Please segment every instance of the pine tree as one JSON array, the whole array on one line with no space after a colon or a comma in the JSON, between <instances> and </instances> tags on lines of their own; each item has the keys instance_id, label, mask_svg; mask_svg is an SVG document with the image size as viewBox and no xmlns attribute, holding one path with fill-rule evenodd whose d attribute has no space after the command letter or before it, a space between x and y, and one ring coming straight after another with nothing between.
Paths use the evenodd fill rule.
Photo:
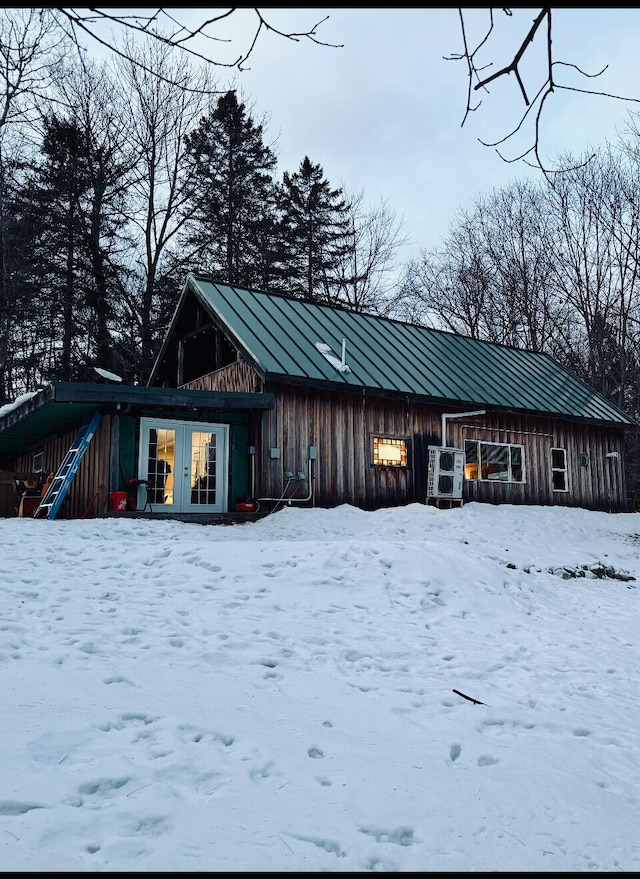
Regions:
<instances>
[{"instance_id":1,"label":"pine tree","mask_svg":"<svg viewBox=\"0 0 640 879\"><path fill-rule=\"evenodd\" d=\"M36 387L40 377L41 351L33 347L42 323L41 292L37 277L34 273L30 258L34 242L41 237L47 217L35 217L29 189L25 182L25 166L21 160L3 158L0 162L0 404Z\"/></svg>"},{"instance_id":2,"label":"pine tree","mask_svg":"<svg viewBox=\"0 0 640 879\"><path fill-rule=\"evenodd\" d=\"M32 254L32 263L38 270L43 310L49 317L51 340L50 349L45 357L45 378L68 380L77 378L75 366L78 358L74 343L77 336L86 337L87 313L83 313L81 292L88 272L86 257L81 245L81 217L79 204L88 186L87 171L87 147L81 132L72 122L52 115L44 120L45 127L42 148L44 160L33 176L33 198L40 215L48 218Z\"/></svg>"},{"instance_id":3,"label":"pine tree","mask_svg":"<svg viewBox=\"0 0 640 879\"><path fill-rule=\"evenodd\" d=\"M46 219L30 254L33 271L39 282L41 311L49 315L48 334L51 340L43 360L44 378L67 380L92 377L91 366L96 363L113 368L113 305L122 281L121 272L117 264L115 249L124 221L120 212L122 195L120 170L115 155L104 144L95 144L92 134L71 118L62 118L53 114L44 120L43 160L31 175L32 212Z\"/></svg>"},{"instance_id":4,"label":"pine tree","mask_svg":"<svg viewBox=\"0 0 640 879\"><path fill-rule=\"evenodd\" d=\"M186 138L186 168L193 184L192 206L194 210L183 243L192 249L191 263L198 271L217 276L231 284L269 289L273 248L277 247L276 186L272 175L277 161L271 149L264 144L262 126L254 122L244 104L238 102L235 92L230 91L219 98L215 110L208 116L201 119L197 129Z\"/></svg>"},{"instance_id":5,"label":"pine tree","mask_svg":"<svg viewBox=\"0 0 640 879\"><path fill-rule=\"evenodd\" d=\"M294 295L318 301L332 302L337 299L338 271L341 259L350 247L350 230L349 207L340 188L332 189L319 164L313 164L306 155L295 174L284 173L280 194L280 207L282 214L282 233L286 256L280 270L287 279L289 291Z\"/></svg>"}]
</instances>

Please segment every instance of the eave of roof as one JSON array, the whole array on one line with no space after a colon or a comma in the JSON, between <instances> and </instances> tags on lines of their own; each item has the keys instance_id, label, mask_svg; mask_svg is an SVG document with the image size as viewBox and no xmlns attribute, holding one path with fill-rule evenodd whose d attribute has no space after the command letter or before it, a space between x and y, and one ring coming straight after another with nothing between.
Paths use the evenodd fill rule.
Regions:
<instances>
[{"instance_id":1,"label":"eave of roof","mask_svg":"<svg viewBox=\"0 0 640 879\"><path fill-rule=\"evenodd\" d=\"M120 411L133 412L146 408L174 410L239 411L266 410L274 407L274 397L270 394L251 394L239 392L224 392L107 384L63 382L56 382L50 384L23 402L0 415L0 454L12 454L54 433L61 432L80 424L96 409L106 412Z\"/></svg>"}]
</instances>

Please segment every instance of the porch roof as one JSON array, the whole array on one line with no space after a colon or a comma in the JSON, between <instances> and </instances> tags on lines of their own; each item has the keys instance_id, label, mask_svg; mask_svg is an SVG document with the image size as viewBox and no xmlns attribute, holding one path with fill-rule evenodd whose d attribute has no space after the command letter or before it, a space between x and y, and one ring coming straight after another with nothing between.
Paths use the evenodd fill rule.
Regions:
<instances>
[{"instance_id":1,"label":"porch roof","mask_svg":"<svg viewBox=\"0 0 640 879\"><path fill-rule=\"evenodd\" d=\"M257 393L225 392L108 384L65 382L53 382L32 395L20 398L14 404L0 409L0 455L15 454L52 434L65 432L80 424L97 408L103 413L116 412L123 414L135 413L145 408L190 411L237 411L268 410L274 407L273 394Z\"/></svg>"}]
</instances>

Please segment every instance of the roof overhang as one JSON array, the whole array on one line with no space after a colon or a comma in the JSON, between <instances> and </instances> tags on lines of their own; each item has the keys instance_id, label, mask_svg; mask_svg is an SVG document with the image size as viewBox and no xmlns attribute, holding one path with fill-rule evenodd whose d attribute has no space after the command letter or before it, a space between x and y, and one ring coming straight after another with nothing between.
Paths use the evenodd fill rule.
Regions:
<instances>
[{"instance_id":1,"label":"roof overhang","mask_svg":"<svg viewBox=\"0 0 640 879\"><path fill-rule=\"evenodd\" d=\"M53 382L0 416L0 455L15 454L50 435L70 430L83 422L96 408L103 413L115 412L134 414L144 409L199 412L204 411L258 411L272 409L275 401L273 394L208 391L155 387L89 383Z\"/></svg>"}]
</instances>

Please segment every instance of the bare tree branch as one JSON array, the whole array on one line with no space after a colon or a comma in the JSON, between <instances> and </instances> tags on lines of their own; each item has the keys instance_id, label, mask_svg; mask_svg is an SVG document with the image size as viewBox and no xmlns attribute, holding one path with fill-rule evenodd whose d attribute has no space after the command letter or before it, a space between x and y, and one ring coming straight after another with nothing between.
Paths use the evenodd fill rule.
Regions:
<instances>
[{"instance_id":1,"label":"bare tree branch","mask_svg":"<svg viewBox=\"0 0 640 879\"><path fill-rule=\"evenodd\" d=\"M523 41L510 64L488 77L479 81L474 87L474 91L484 87L497 78L511 73L515 73L519 83L525 103L528 107L529 103L525 89L519 74L518 66L528 46L532 42L539 27L546 17L548 21L549 70L548 81L552 83L551 68L551 36L550 32L551 24L551 8L543 8L534 21L531 29Z\"/></svg>"},{"instance_id":2,"label":"bare tree branch","mask_svg":"<svg viewBox=\"0 0 640 879\"><path fill-rule=\"evenodd\" d=\"M587 78L594 79L603 75L608 66L594 74L589 74L573 63L556 60L554 52L552 25L552 7L543 7L538 10L528 31L515 50L511 61L490 74L485 71L494 64L481 62L481 50L492 49L497 41L493 8L486 9L490 20L474 45L470 43L468 21L469 10L458 9L464 51L445 56L445 60L464 61L467 68L467 101L461 125L465 125L470 114L479 110L483 101L473 104L473 94L479 91L486 91L489 85L513 74L517 82L521 97L526 109L510 132L492 142L478 139L484 146L493 147L504 162L519 162L532 155L536 161L526 163L543 171L544 175L561 174L561 170L545 167L540 151L543 111L550 97L559 90L604 97L639 104L640 99L559 83L556 78L560 68L570 69ZM544 34L546 53L546 63L539 74L540 82L535 97L531 100L521 70L525 58L530 51L535 38L540 33ZM533 118L533 132L530 146L512 158L508 158L496 147L514 142L515 135L521 133L525 122ZM502 12L510 18L513 14L513 10L502 8Z\"/></svg>"},{"instance_id":3,"label":"bare tree branch","mask_svg":"<svg viewBox=\"0 0 640 879\"><path fill-rule=\"evenodd\" d=\"M341 49L343 44L334 44L323 41L317 35L318 28L327 20L327 15L308 30L298 32L281 30L269 22L258 8L251 9L257 20L253 36L248 39L249 47L242 51L231 61L222 61L210 54L196 50L187 44L199 37L217 43L231 43L229 39L221 39L211 31L222 22L231 18L240 8L230 8L221 14L205 20L195 27L189 27L176 18L163 8L157 8L148 14L114 15L111 10L91 8L87 10L72 8L53 8L52 12L57 13L57 21L66 23L66 32L78 45L80 32L114 53L123 57L123 52L118 48L115 37L103 35L105 23L122 33L143 34L209 65L222 68L244 70L262 32L269 31L283 38L297 42L305 39L316 44ZM171 25L167 34L162 30L166 22Z\"/></svg>"}]
</instances>

